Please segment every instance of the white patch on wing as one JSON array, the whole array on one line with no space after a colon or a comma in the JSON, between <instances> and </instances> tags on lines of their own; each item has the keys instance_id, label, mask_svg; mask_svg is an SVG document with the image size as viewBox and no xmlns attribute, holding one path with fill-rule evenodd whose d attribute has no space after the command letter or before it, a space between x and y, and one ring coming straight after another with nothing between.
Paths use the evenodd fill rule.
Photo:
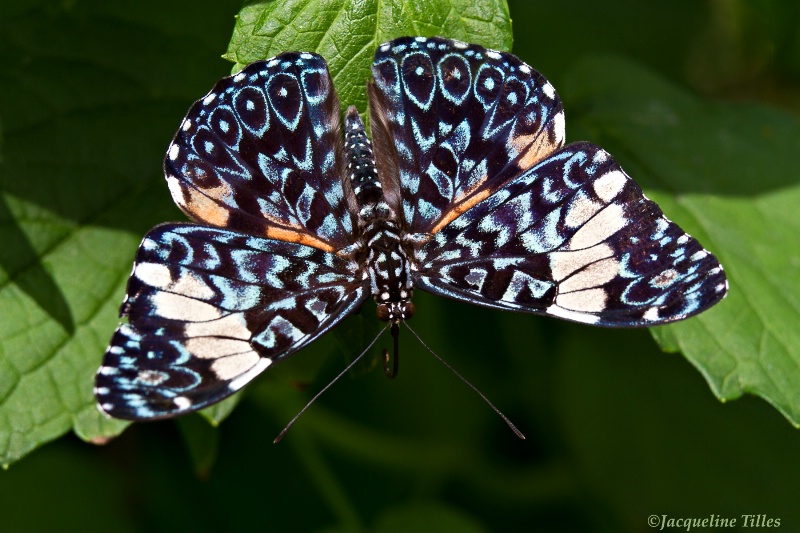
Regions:
<instances>
[{"instance_id":1,"label":"white patch on wing","mask_svg":"<svg viewBox=\"0 0 800 533\"><path fill-rule=\"evenodd\" d=\"M180 295L168 292L159 291L150 296L150 302L154 309L154 313L160 317L170 319L195 322L213 320L221 317L221 311L217 308L207 303Z\"/></svg>"},{"instance_id":2,"label":"white patch on wing","mask_svg":"<svg viewBox=\"0 0 800 533\"><path fill-rule=\"evenodd\" d=\"M553 278L557 281L561 281L573 272L602 259L613 256L614 252L610 245L602 243L595 246L582 250L571 252L552 252L549 254L551 270Z\"/></svg>"},{"instance_id":3,"label":"white patch on wing","mask_svg":"<svg viewBox=\"0 0 800 533\"><path fill-rule=\"evenodd\" d=\"M195 337L212 336L229 337L238 339L249 340L252 334L247 327L243 313L234 313L215 320L204 322L187 323L184 328L184 333L185 337Z\"/></svg>"},{"instance_id":4,"label":"white patch on wing","mask_svg":"<svg viewBox=\"0 0 800 533\"><path fill-rule=\"evenodd\" d=\"M555 136L555 140L556 144L560 146L563 142L565 137L565 122L564 115L563 111L561 111L553 117L553 128Z\"/></svg>"},{"instance_id":5,"label":"white patch on wing","mask_svg":"<svg viewBox=\"0 0 800 533\"><path fill-rule=\"evenodd\" d=\"M158 288L163 289L167 288L172 282L172 277L169 269L166 265L148 262L144 262L136 265L134 269L133 275L145 284Z\"/></svg>"},{"instance_id":6,"label":"white patch on wing","mask_svg":"<svg viewBox=\"0 0 800 533\"><path fill-rule=\"evenodd\" d=\"M624 208L619 204L610 204L599 212L577 231L568 242L565 248L569 250L576 250L593 246L607 239L625 226L628 221L624 214Z\"/></svg>"},{"instance_id":7,"label":"white patch on wing","mask_svg":"<svg viewBox=\"0 0 800 533\"><path fill-rule=\"evenodd\" d=\"M182 188L177 178L176 178L167 174L166 179L168 186L170 192L174 202L180 207L184 207L188 204Z\"/></svg>"},{"instance_id":8,"label":"white patch on wing","mask_svg":"<svg viewBox=\"0 0 800 533\"><path fill-rule=\"evenodd\" d=\"M595 192L599 198L606 202L611 202L622 190L628 178L626 176L621 170L615 170L605 174L596 180L593 185Z\"/></svg>"},{"instance_id":9,"label":"white patch on wing","mask_svg":"<svg viewBox=\"0 0 800 533\"><path fill-rule=\"evenodd\" d=\"M593 201L582 195L577 197L570 203L565 220L565 224L570 227L574 228L582 225L601 209L604 205Z\"/></svg>"},{"instance_id":10,"label":"white patch on wing","mask_svg":"<svg viewBox=\"0 0 800 533\"><path fill-rule=\"evenodd\" d=\"M251 350L251 351L218 359L211 364L211 369L216 375L219 380L226 381L233 379L245 373L256 365L261 358L256 352Z\"/></svg>"},{"instance_id":11,"label":"white patch on wing","mask_svg":"<svg viewBox=\"0 0 800 533\"><path fill-rule=\"evenodd\" d=\"M644 313L643 318L644 319L650 321L655 321L659 320L659 316L658 309L657 307L651 307Z\"/></svg>"},{"instance_id":12,"label":"white patch on wing","mask_svg":"<svg viewBox=\"0 0 800 533\"><path fill-rule=\"evenodd\" d=\"M597 149L599 150L595 153L593 157L593 161L600 163L604 162L609 158L609 154L603 149Z\"/></svg>"},{"instance_id":13,"label":"white patch on wing","mask_svg":"<svg viewBox=\"0 0 800 533\"><path fill-rule=\"evenodd\" d=\"M196 357L204 359L215 359L230 355L244 353L252 350L250 343L246 341L234 339L214 337L195 337L187 340L185 344L186 350Z\"/></svg>"},{"instance_id":14,"label":"white patch on wing","mask_svg":"<svg viewBox=\"0 0 800 533\"><path fill-rule=\"evenodd\" d=\"M210 299L215 296L215 292L198 276L193 273L186 271L180 276L170 288L171 291L191 297L206 300Z\"/></svg>"},{"instance_id":15,"label":"white patch on wing","mask_svg":"<svg viewBox=\"0 0 800 533\"><path fill-rule=\"evenodd\" d=\"M580 313L564 309L556 305L554 305L547 308L546 312L551 315L561 318L583 323L593 324L599 321L599 317L594 315Z\"/></svg>"},{"instance_id":16,"label":"white patch on wing","mask_svg":"<svg viewBox=\"0 0 800 533\"><path fill-rule=\"evenodd\" d=\"M236 391L240 389L268 367L272 362L270 359L261 357L259 361L249 370L233 380L228 384L229 390Z\"/></svg>"},{"instance_id":17,"label":"white patch on wing","mask_svg":"<svg viewBox=\"0 0 800 533\"><path fill-rule=\"evenodd\" d=\"M188 409L192 405L192 401L188 398L184 396L178 396L172 399L175 406L182 410Z\"/></svg>"},{"instance_id":18,"label":"white patch on wing","mask_svg":"<svg viewBox=\"0 0 800 533\"><path fill-rule=\"evenodd\" d=\"M575 311L590 312L600 312L604 310L606 306L607 294L605 290L600 288L577 291L564 294L559 294L556 298L555 303L560 307Z\"/></svg>"},{"instance_id":19,"label":"white patch on wing","mask_svg":"<svg viewBox=\"0 0 800 533\"><path fill-rule=\"evenodd\" d=\"M571 276L558 285L560 294L592 288L600 286L615 278L619 272L619 261L614 257L611 257L595 262Z\"/></svg>"}]
</instances>

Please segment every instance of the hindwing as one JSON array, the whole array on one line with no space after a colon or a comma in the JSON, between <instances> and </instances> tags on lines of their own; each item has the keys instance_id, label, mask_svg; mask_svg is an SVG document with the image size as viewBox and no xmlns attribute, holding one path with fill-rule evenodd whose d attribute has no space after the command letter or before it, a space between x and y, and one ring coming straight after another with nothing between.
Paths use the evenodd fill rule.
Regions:
<instances>
[{"instance_id":1,"label":"hindwing","mask_svg":"<svg viewBox=\"0 0 800 533\"><path fill-rule=\"evenodd\" d=\"M113 417L128 419L152 419L172 416L204 407L235 392L275 361L287 357L327 331L363 302L369 293L354 264L338 256L310 246L250 236L231 231L192 225L167 224L156 227L144 239L139 249L121 312L129 320L115 332L96 379L96 394L100 407Z\"/></svg>"},{"instance_id":2,"label":"hindwing","mask_svg":"<svg viewBox=\"0 0 800 533\"><path fill-rule=\"evenodd\" d=\"M571 144L518 176L438 232L417 253L416 286L441 295L491 307L552 315L570 320L604 326L626 327L649 326L687 318L722 300L727 290L727 282L719 261L676 224L667 219L655 203L646 198L639 187L603 149L587 143Z\"/></svg>"}]
</instances>

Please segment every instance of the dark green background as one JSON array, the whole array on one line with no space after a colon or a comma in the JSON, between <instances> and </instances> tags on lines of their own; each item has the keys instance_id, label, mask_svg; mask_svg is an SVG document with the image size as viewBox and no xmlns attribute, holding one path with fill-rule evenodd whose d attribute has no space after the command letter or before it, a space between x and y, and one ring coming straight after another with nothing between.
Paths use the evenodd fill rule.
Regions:
<instances>
[{"instance_id":1,"label":"dark green background","mask_svg":"<svg viewBox=\"0 0 800 533\"><path fill-rule=\"evenodd\" d=\"M362 345L330 335L259 381L217 432L196 416L173 422L135 425L105 447L92 447L71 436L47 445L0 474L0 528L4 531L100 530L131 531L203 530L330 531L361 528L380 531L649 531L646 520L650 514L691 517L761 514L780 519L782 530L799 530L800 435L765 402L747 397L725 406L715 400L701 376L678 354L661 354L646 331L605 331L543 318L499 313L418 294L413 324L425 341L469 378L522 429L529 439L519 442L493 413L406 334L399 379L388 382L377 369L341 381L319 401L278 446L270 442L313 391L325 384ZM132 87L147 87L141 112L130 118L122 108L115 120L86 122L88 147L136 166L143 181L119 188L140 198L135 220L120 214L107 223L140 234L159 221L181 219L159 175L163 151L189 105L231 69L222 59L240 3L231 1L159 2L120 2L110 17L94 2L21 3L14 25L2 24L1 36L22 73L53 78L53 99L103 101L104 84L123 81L83 78L79 61L67 72L48 72L48 62L62 46L84 49L112 69L117 62L133 63L140 78L128 81ZM533 2L511 1L516 53L559 86L572 65L592 54L612 54L634 61L680 86L715 100L761 100L791 111L799 109L800 49L798 8L791 2L639 2ZM33 184L18 184L15 194L40 198L58 211L58 200ZM569 117L581 114L566 103L568 140L575 140ZM286 375L299 380L297 390L287 392ZM156 51L159 60L136 64Z\"/></svg>"}]
</instances>

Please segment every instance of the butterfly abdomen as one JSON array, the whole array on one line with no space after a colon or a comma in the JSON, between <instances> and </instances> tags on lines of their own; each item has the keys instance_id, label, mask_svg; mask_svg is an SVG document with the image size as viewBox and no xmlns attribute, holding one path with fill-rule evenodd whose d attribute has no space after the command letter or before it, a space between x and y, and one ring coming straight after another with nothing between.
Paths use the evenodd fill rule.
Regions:
<instances>
[{"instance_id":1,"label":"butterfly abdomen","mask_svg":"<svg viewBox=\"0 0 800 533\"><path fill-rule=\"evenodd\" d=\"M389 206L384 200L382 186L378 178L371 142L367 136L363 122L354 106L350 106L347 111L345 122L345 154L348 176L359 207L359 217L364 227L377 218L388 218L392 216Z\"/></svg>"}]
</instances>

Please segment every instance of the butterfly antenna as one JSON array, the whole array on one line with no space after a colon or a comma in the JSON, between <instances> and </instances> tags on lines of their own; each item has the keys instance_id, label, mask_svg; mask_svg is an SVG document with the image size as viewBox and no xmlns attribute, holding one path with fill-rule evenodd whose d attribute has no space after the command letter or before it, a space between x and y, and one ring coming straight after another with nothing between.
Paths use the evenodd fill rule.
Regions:
<instances>
[{"instance_id":1,"label":"butterfly antenna","mask_svg":"<svg viewBox=\"0 0 800 533\"><path fill-rule=\"evenodd\" d=\"M281 441L288 431L305 411L325 392L335 383L347 373L372 347L376 343L378 339L388 327L388 323L375 337L360 355L355 358L352 362L314 396L292 419L274 440L273 443L275 444Z\"/></svg>"},{"instance_id":2,"label":"butterfly antenna","mask_svg":"<svg viewBox=\"0 0 800 533\"><path fill-rule=\"evenodd\" d=\"M437 359L444 365L464 383L479 395L505 422L514 433L518 437L523 440L527 439L521 432L495 405L476 387L465 378L441 357L432 350L410 326L404 322L405 325L424 347Z\"/></svg>"},{"instance_id":3,"label":"butterfly antenna","mask_svg":"<svg viewBox=\"0 0 800 533\"><path fill-rule=\"evenodd\" d=\"M391 334L393 338L393 360L390 368L390 357L387 349L383 349L384 369L385 373L388 378L393 379L397 376L399 361L399 326L396 322L391 325Z\"/></svg>"}]
</instances>

